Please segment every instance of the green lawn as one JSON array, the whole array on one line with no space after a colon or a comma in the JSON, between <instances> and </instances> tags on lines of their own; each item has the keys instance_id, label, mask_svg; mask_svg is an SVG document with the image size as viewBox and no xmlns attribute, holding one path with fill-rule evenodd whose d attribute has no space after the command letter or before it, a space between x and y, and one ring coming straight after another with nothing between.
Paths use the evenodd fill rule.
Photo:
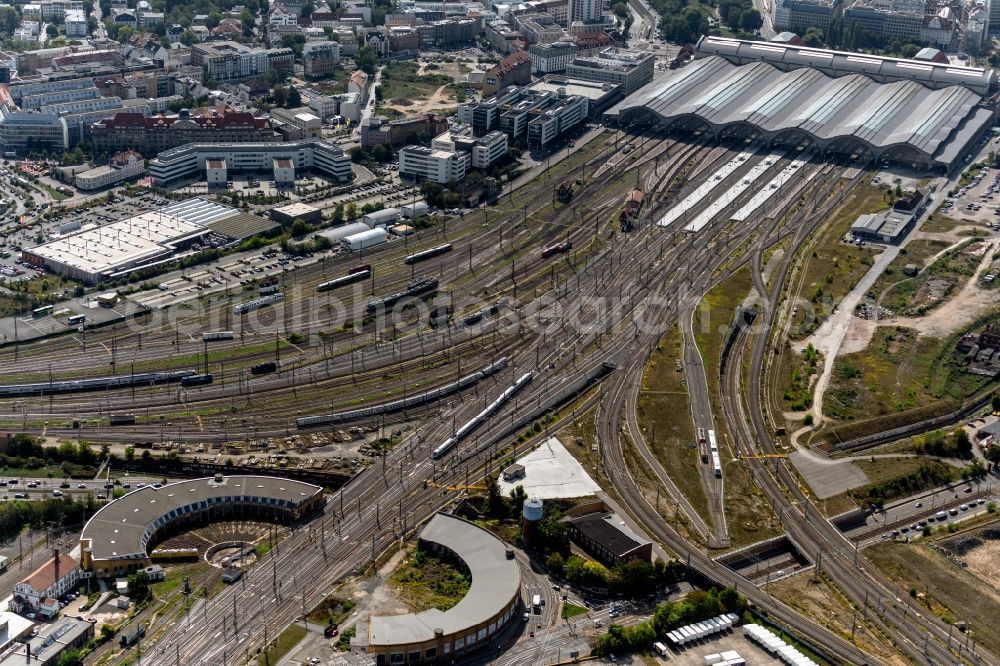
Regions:
<instances>
[{"instance_id":1,"label":"green lawn","mask_svg":"<svg viewBox=\"0 0 1000 666\"><path fill-rule=\"evenodd\" d=\"M688 402L688 391L683 370L683 347L680 333L676 324L660 341L645 370L638 405L638 415L645 440L674 483L700 515L711 525L707 500L698 470L698 454L694 446L695 435Z\"/></svg>"},{"instance_id":2,"label":"green lawn","mask_svg":"<svg viewBox=\"0 0 1000 666\"><path fill-rule=\"evenodd\" d=\"M428 74L418 74L418 65L411 61L395 61L385 65L382 71L381 87L382 91L382 98L387 101L400 100L422 100L427 98L443 85L448 85L452 83L451 77L441 74L434 73Z\"/></svg>"},{"instance_id":3,"label":"green lawn","mask_svg":"<svg viewBox=\"0 0 1000 666\"><path fill-rule=\"evenodd\" d=\"M562 619L568 619L583 614L587 613L587 609L584 607L569 603L564 603L562 608L561 615Z\"/></svg>"},{"instance_id":4,"label":"green lawn","mask_svg":"<svg viewBox=\"0 0 1000 666\"><path fill-rule=\"evenodd\" d=\"M419 612L433 608L447 610L459 602L468 593L470 578L448 559L438 557L425 550L416 549L411 555L394 573L391 580L397 588L399 596L412 611Z\"/></svg>"},{"instance_id":5,"label":"green lawn","mask_svg":"<svg viewBox=\"0 0 1000 666\"><path fill-rule=\"evenodd\" d=\"M278 664L282 658L289 652L305 637L307 630L299 624L293 624L286 628L270 646L267 651L266 655L262 653L258 658L258 665L262 666L266 664Z\"/></svg>"}]
</instances>

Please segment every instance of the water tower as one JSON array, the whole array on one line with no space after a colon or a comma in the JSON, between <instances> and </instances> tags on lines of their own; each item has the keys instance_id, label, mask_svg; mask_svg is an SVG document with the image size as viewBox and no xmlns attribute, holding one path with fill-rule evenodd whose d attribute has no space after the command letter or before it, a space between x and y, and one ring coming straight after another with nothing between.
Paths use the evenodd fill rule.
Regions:
<instances>
[{"instance_id":1,"label":"water tower","mask_svg":"<svg viewBox=\"0 0 1000 666\"><path fill-rule=\"evenodd\" d=\"M530 497L523 502L523 508L522 513L523 517L522 540L526 543L531 543L535 540L539 523L543 516L543 503L541 499L537 497Z\"/></svg>"}]
</instances>

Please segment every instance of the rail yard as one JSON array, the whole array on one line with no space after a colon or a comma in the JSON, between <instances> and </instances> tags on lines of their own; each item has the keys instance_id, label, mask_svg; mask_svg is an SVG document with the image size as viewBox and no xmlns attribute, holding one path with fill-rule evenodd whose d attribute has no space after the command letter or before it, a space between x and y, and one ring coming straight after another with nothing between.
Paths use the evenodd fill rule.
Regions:
<instances>
[{"instance_id":1,"label":"rail yard","mask_svg":"<svg viewBox=\"0 0 1000 666\"><path fill-rule=\"evenodd\" d=\"M185 578L185 587L205 590L160 614L140 609L117 629L143 627L144 637L101 644L85 656L88 664L255 664L273 641L346 582L377 571L399 544L416 537L438 512L455 508L485 476L495 477L550 435L592 423L593 474L636 532L645 532L663 557L682 563L690 584L735 588L759 617L792 636L816 658L835 664L881 663L848 635L792 608L769 592L769 582L802 568L835 584L864 624L907 661L924 664L1000 664L988 650L953 639L951 623L911 606L908 591L867 560L864 547L933 512L858 526L834 524L790 458L784 421L768 400L796 276L824 225L868 189L872 171L848 156L670 129L658 124L621 126L596 127L490 204L373 247L336 247L273 271L276 278L241 280L215 265L187 270L217 281L203 293L100 326L81 326L44 340L8 342L0 351L0 428L54 440L158 450L150 462L128 459L133 475L169 450L190 472L211 464L215 481L159 483L130 491L95 515L113 515L167 496L172 520L187 520L182 490L211 487L211 496L253 507L283 502L288 490L273 478L251 502L253 476L229 477L225 465L242 468L247 453L281 464L261 464L258 473L280 477L307 459L347 455L341 431L377 450L364 461L320 481L306 511L284 511L281 538L228 586L214 567ZM554 663L546 647L573 644L550 606L570 603L543 580L537 602L499 609L478 627L480 651L448 642L467 662ZM668 417L692 423L691 455L667 464L656 454L659 434L638 418L644 372L671 328L684 340L676 371L683 373L688 403ZM119 531L99 522L87 527L84 563L97 552L119 576L147 564L145 551L122 555L104 542ZM747 273L751 283L736 316L704 312L703 297ZM738 534L744 493L758 497L757 523L785 539L765 547ZM536 576L524 551L497 545L479 533L500 571ZM701 512L671 479L678 474L694 474L707 508ZM415 629L425 644L469 629L449 624ZM698 342L713 330L725 332L725 347L708 355ZM438 648L424 645L405 657L409 663L439 659ZM122 298L150 302L167 289L152 286ZM131 529L157 528L158 506ZM353 656L387 640L369 642L358 634ZM192 510L203 518L210 510L208 497ZM424 535L430 545L463 537ZM991 497L978 486L963 502Z\"/></svg>"}]
</instances>

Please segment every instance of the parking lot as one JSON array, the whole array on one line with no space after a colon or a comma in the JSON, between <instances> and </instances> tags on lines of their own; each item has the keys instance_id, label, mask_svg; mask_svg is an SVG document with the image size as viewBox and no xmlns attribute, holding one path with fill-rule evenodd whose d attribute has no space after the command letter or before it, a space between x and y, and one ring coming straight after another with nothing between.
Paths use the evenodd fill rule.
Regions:
<instances>
[{"instance_id":1,"label":"parking lot","mask_svg":"<svg viewBox=\"0 0 1000 666\"><path fill-rule=\"evenodd\" d=\"M966 185L958 189L953 197L949 197L942 205L942 211L954 219L975 223L984 224L995 230L1000 230L1000 170L984 166L973 179Z\"/></svg>"}]
</instances>

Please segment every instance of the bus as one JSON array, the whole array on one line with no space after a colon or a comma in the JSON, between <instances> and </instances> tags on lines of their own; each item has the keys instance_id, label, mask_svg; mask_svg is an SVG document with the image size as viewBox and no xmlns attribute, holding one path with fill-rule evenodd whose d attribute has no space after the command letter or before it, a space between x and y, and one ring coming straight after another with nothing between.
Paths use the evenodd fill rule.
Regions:
<instances>
[{"instance_id":1,"label":"bus","mask_svg":"<svg viewBox=\"0 0 1000 666\"><path fill-rule=\"evenodd\" d=\"M47 316L51 314L53 310L53 305L46 305L33 310L33 318L39 318Z\"/></svg>"},{"instance_id":2,"label":"bus","mask_svg":"<svg viewBox=\"0 0 1000 666\"><path fill-rule=\"evenodd\" d=\"M86 315L82 314L74 315L68 318L68 324L72 326L84 323L86 319Z\"/></svg>"}]
</instances>

